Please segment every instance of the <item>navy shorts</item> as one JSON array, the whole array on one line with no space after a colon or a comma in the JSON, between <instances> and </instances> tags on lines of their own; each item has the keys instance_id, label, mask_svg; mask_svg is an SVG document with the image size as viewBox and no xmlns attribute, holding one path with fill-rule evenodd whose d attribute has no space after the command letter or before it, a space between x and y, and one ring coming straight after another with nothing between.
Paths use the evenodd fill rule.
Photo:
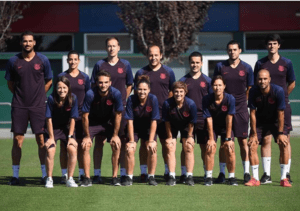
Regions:
<instances>
[{"instance_id":1,"label":"navy shorts","mask_svg":"<svg viewBox=\"0 0 300 211\"><path fill-rule=\"evenodd\" d=\"M291 122L291 118L292 112L289 102L287 103L286 104L286 109L284 111L284 123L288 133L289 135L289 132L293 130Z\"/></svg>"},{"instance_id":2,"label":"navy shorts","mask_svg":"<svg viewBox=\"0 0 300 211\"><path fill-rule=\"evenodd\" d=\"M187 138L188 136L188 127L182 129L178 129L171 127L172 138L175 139L177 139L178 133L180 130L181 139L183 138ZM180 142L182 143L182 139Z\"/></svg>"},{"instance_id":3,"label":"navy shorts","mask_svg":"<svg viewBox=\"0 0 300 211\"><path fill-rule=\"evenodd\" d=\"M274 139L275 142L277 142L276 137L277 139L278 133L278 124L260 124L262 125L257 125L257 128L256 128L258 140L260 145L262 144L264 137L269 136L267 135L272 135ZM288 135L289 131L287 129L285 125L284 127L284 132L283 130L284 135Z\"/></svg>"},{"instance_id":4,"label":"navy shorts","mask_svg":"<svg viewBox=\"0 0 300 211\"><path fill-rule=\"evenodd\" d=\"M44 127L46 118L45 117L46 107L34 108L20 108L12 107L11 112L12 124L11 128L11 132L15 133L22 134L26 133L28 125L28 120L30 123L31 129L34 134L39 134L44 133Z\"/></svg>"},{"instance_id":5,"label":"navy shorts","mask_svg":"<svg viewBox=\"0 0 300 211\"><path fill-rule=\"evenodd\" d=\"M76 137L78 140L82 140L84 137L84 133L83 129L82 120L79 120L75 121L75 131Z\"/></svg>"},{"instance_id":6,"label":"navy shorts","mask_svg":"<svg viewBox=\"0 0 300 211\"><path fill-rule=\"evenodd\" d=\"M216 143L217 141L218 136L221 136L221 142L224 142L226 137L226 131L218 129L219 128L214 128L213 133L214 135L214 139ZM233 131L231 131L231 136L233 142L234 140L234 136Z\"/></svg>"},{"instance_id":7,"label":"navy shorts","mask_svg":"<svg viewBox=\"0 0 300 211\"><path fill-rule=\"evenodd\" d=\"M157 127L156 134L158 135L159 139L167 139L167 135L166 131L165 122L161 121L163 120L158 120L157 123Z\"/></svg>"},{"instance_id":8,"label":"navy shorts","mask_svg":"<svg viewBox=\"0 0 300 211\"><path fill-rule=\"evenodd\" d=\"M139 132L135 132L134 135L134 141L137 143L139 139L143 140L144 141L148 141L149 139L150 133L147 131L137 131ZM154 136L154 141L157 141L157 135Z\"/></svg>"},{"instance_id":9,"label":"navy shorts","mask_svg":"<svg viewBox=\"0 0 300 211\"><path fill-rule=\"evenodd\" d=\"M247 138L248 136L249 119L249 115L248 110L247 112L239 113L235 113L237 114L233 115L233 120L232 124L233 124L232 128L234 135L234 137L243 138Z\"/></svg>"},{"instance_id":10,"label":"navy shorts","mask_svg":"<svg viewBox=\"0 0 300 211\"><path fill-rule=\"evenodd\" d=\"M93 126L89 126L89 131L91 140L93 141L93 138L97 135L103 136L107 138L107 142L110 142L111 139L114 131L114 127L113 126L109 124L104 124L106 125L99 125Z\"/></svg>"},{"instance_id":11,"label":"navy shorts","mask_svg":"<svg viewBox=\"0 0 300 211\"><path fill-rule=\"evenodd\" d=\"M197 137L197 143L200 144L206 144L208 140L208 135L206 126L206 122L203 118L203 122L202 120L197 122L194 127L194 137L195 141Z\"/></svg>"},{"instance_id":12,"label":"navy shorts","mask_svg":"<svg viewBox=\"0 0 300 211\"><path fill-rule=\"evenodd\" d=\"M127 140L126 136L127 132L127 121L124 116L125 116L125 112L126 108L124 106L124 110L122 112L122 117L120 125L120 127L118 135L120 137L121 141L123 141Z\"/></svg>"},{"instance_id":13,"label":"navy shorts","mask_svg":"<svg viewBox=\"0 0 300 211\"><path fill-rule=\"evenodd\" d=\"M59 140L63 143L64 143L65 146L67 146L68 140L69 130L68 128L65 128L61 129L53 129L55 143L56 142L57 144L57 140ZM44 142L46 143L48 141L49 137L48 131L46 129L44 135ZM74 137L75 139L75 134Z\"/></svg>"}]
</instances>

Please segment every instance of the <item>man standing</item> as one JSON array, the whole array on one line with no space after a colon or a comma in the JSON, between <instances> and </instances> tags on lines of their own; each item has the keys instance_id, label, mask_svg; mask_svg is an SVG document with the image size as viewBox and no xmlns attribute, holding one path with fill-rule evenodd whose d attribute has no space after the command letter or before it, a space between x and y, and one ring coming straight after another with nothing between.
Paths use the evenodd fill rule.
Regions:
<instances>
[{"instance_id":1,"label":"man standing","mask_svg":"<svg viewBox=\"0 0 300 211\"><path fill-rule=\"evenodd\" d=\"M250 165L249 160L249 151L247 143L249 115L247 107L247 103L248 95L250 89L253 84L253 71L250 65L240 59L239 56L242 50L239 43L233 40L227 44L227 51L229 58L228 60L218 63L215 68L214 75L222 75L226 82L226 92L233 95L236 100L236 112L233 118L233 129L234 137L237 137L240 147L241 156L244 169L244 183L248 182L251 178L250 179L249 169ZM220 149L219 155L220 174L214 183L225 183L225 169L226 163L224 149Z\"/></svg>"},{"instance_id":2,"label":"man standing","mask_svg":"<svg viewBox=\"0 0 300 211\"><path fill-rule=\"evenodd\" d=\"M149 64L138 71L135 76L135 86L137 82L140 75L148 75L150 78L150 93L156 95L159 104L160 116L162 119L162 108L164 101L173 96L172 91L172 86L175 81L175 76L173 71L171 68L161 64L162 54L160 47L157 45L149 45L147 52L147 56ZM164 160L165 166L165 171L164 175L166 180L168 180L169 172L167 162L165 140L167 136L165 129L165 123L161 120L157 120L157 133L159 137L160 141L162 145L162 152ZM147 178L147 151L145 145L141 145L140 154L141 182L146 182Z\"/></svg>"},{"instance_id":3,"label":"man standing","mask_svg":"<svg viewBox=\"0 0 300 211\"><path fill-rule=\"evenodd\" d=\"M188 91L186 96L193 100L196 104L197 108L197 122L194 128L194 135L197 136L197 140L200 146L201 152L201 156L203 163L204 173L205 171L205 158L206 140L205 138L207 135L205 124L205 120L203 116L202 101L203 97L210 93L213 93L211 86L211 79L207 76L201 72L202 62L202 54L198 52L194 52L189 56L190 72L179 80L187 84ZM184 164L185 159L184 158L184 151L182 151L181 162L181 168L182 174L180 180L181 182L185 182L186 174L186 167Z\"/></svg>"},{"instance_id":4,"label":"man standing","mask_svg":"<svg viewBox=\"0 0 300 211\"><path fill-rule=\"evenodd\" d=\"M46 56L43 55L34 51L34 47L36 43L33 33L28 30L21 34L21 40L22 52L9 59L6 68L5 78L7 81L8 87L13 94L11 115L12 121L11 132L13 132L12 163L13 173L13 177L8 184L11 185L19 185L19 172L21 156L21 150L24 139L24 135L27 131L28 121L30 121L32 131L35 135L37 143L39 147L38 151L42 173L42 182L45 183L44 178L47 177L45 163L46 151L44 147L44 137L43 137L45 121L46 100L46 92L50 89L52 82L52 73L50 63Z\"/></svg>"},{"instance_id":5,"label":"man standing","mask_svg":"<svg viewBox=\"0 0 300 211\"><path fill-rule=\"evenodd\" d=\"M287 138L288 130L284 122L284 118L285 100L284 91L281 87L274 84L270 84L271 79L269 71L264 68L257 73L257 80L258 86L254 86L250 91L249 96L250 119L251 131L249 139L250 155L250 159L253 177L248 183L245 183L246 186L259 186L260 184L258 171L259 163L257 152L258 145L267 140L271 140L271 135L273 135L275 142L279 145L280 153L281 180L280 185L284 187L292 187L286 176L287 175L289 154L288 149L288 140Z\"/></svg>"},{"instance_id":6,"label":"man standing","mask_svg":"<svg viewBox=\"0 0 300 211\"><path fill-rule=\"evenodd\" d=\"M133 78L132 72L130 64L127 60L121 59L118 57L118 53L120 50L120 46L118 38L114 37L110 37L106 39L106 49L108 57L97 62L94 67L92 74L91 79L92 86L95 86L97 73L101 70L105 70L110 73L111 76L112 86L120 91L122 95L122 100L124 108L125 108L126 104L126 100L130 94L132 90ZM94 151L94 174L93 183L102 183L101 174L101 165L103 152L103 148L105 141L106 137L96 136ZM126 178L125 157L126 150L125 148L126 142L125 129L127 122L125 118L123 118L125 114L125 109L123 108L122 119L121 124L119 132L119 136L122 142L121 149L120 159L121 171L121 178Z\"/></svg>"},{"instance_id":7,"label":"man standing","mask_svg":"<svg viewBox=\"0 0 300 211\"><path fill-rule=\"evenodd\" d=\"M262 69L267 69L269 72L272 79L272 83L282 87L284 91L285 97L285 101L286 107L284 111L284 123L287 128L288 132L288 141L289 157L287 177L291 183L290 173L289 175L291 163L291 153L290 136L289 134L292 130L291 117L291 113L292 113L288 97L295 87L295 80L296 80L293 67L291 60L288 59L279 55L279 50L281 43L281 37L277 34L271 34L266 37L265 41L266 47L269 55L257 61L255 66L254 73L254 79L256 80L257 73ZM265 141L262 145L261 152L262 161L264 172L264 174L260 180L261 184L272 183L270 171L271 171L271 139Z\"/></svg>"}]
</instances>

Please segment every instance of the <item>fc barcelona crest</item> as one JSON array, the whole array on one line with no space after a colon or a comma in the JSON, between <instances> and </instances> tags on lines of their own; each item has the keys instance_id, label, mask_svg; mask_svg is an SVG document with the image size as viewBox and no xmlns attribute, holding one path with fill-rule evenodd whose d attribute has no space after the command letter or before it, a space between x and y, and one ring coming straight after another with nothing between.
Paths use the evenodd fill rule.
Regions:
<instances>
[{"instance_id":1,"label":"fc barcelona crest","mask_svg":"<svg viewBox=\"0 0 300 211\"><path fill-rule=\"evenodd\" d=\"M111 100L109 98L106 102L107 105L111 106L113 104Z\"/></svg>"},{"instance_id":2,"label":"fc barcelona crest","mask_svg":"<svg viewBox=\"0 0 300 211\"><path fill-rule=\"evenodd\" d=\"M41 65L39 64L34 64L34 69L36 70L40 70L41 69Z\"/></svg>"}]
</instances>

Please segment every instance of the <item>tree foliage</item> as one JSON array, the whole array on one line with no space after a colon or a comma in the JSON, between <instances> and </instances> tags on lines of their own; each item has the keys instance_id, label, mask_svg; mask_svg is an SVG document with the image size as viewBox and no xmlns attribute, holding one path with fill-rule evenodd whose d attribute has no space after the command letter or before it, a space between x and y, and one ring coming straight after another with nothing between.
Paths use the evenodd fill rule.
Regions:
<instances>
[{"instance_id":1,"label":"tree foliage","mask_svg":"<svg viewBox=\"0 0 300 211\"><path fill-rule=\"evenodd\" d=\"M23 10L27 8L28 7L30 3L26 2L8 1L0 1L0 50L4 50L6 47L5 39L11 39L12 37L10 34L11 28L11 24L16 21L23 18L22 14Z\"/></svg>"},{"instance_id":2,"label":"tree foliage","mask_svg":"<svg viewBox=\"0 0 300 211\"><path fill-rule=\"evenodd\" d=\"M165 59L168 61L178 57L182 53L186 52L193 43L193 32L199 32L202 28L207 19L207 12L212 3L213 2L199 1L168 1L134 2L127 2L124 1L117 3L121 10L118 15L123 22L128 32L132 35L138 46L138 49L145 55L149 44L156 44L160 46Z\"/></svg>"}]
</instances>

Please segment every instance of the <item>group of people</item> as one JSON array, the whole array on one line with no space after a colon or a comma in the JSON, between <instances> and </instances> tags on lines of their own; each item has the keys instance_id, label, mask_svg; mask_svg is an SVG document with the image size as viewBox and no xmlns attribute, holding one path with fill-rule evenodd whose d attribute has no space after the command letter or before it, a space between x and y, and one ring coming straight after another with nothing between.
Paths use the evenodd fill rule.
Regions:
<instances>
[{"instance_id":1,"label":"group of people","mask_svg":"<svg viewBox=\"0 0 300 211\"><path fill-rule=\"evenodd\" d=\"M181 158L181 174L179 182L194 186L193 172L194 166L194 148L196 140L200 147L205 179L204 185L210 186L216 183L226 183L225 172L226 165L228 170L228 185L238 186L235 176L236 160L234 138L238 139L244 170L244 185L249 186L271 183L271 140L273 136L280 149L281 180L280 185L284 187L291 187L290 167L291 163L291 147L288 135L292 129L291 120L291 110L288 98L295 86L295 76L291 61L278 54L281 42L279 35L275 34L270 35L264 40L269 54L256 62L254 72L250 65L240 59L241 48L239 42L232 40L226 45L229 59L217 64L212 79L201 72L202 62L202 53L192 52L189 57L190 72L176 82L173 70L168 66L161 64L162 54L159 45L149 45L147 52L148 65L142 68L133 76L130 63L118 57L120 46L117 37L109 37L106 41L107 58L98 61L95 65L90 80L88 75L77 69L80 61L78 52L72 50L68 54L69 69L59 75L53 87L53 92L46 100L46 95L52 84L52 73L49 60L43 55L34 51L35 41L33 32L26 31L21 36L22 52L11 58L7 64L5 77L9 88L13 95L11 116L13 137L12 158L13 177L8 184L18 186L22 144L29 120L38 145L42 174L41 180L47 188L53 188L53 180L52 176L57 140L60 140L60 161L62 176L61 183L71 187L79 187L72 176L78 159L80 185L84 187L103 183L101 176L101 166L104 144L109 141L112 151L112 186L129 186L133 184L133 175L137 142L141 140L139 152L141 174L140 181L156 186L155 174L157 162L157 135L160 141L165 168L164 177L168 186L176 186L175 168L176 164L175 151L179 131L182 145ZM221 137L219 156L220 174L213 182L214 156L216 152L217 136ZM260 144L264 175L259 179L258 168L259 162L257 150ZM94 140L94 176L91 180L90 169L90 152ZM249 120L250 118L250 134L248 134ZM253 174L251 179L250 172L250 165ZM120 165L120 178L117 177Z\"/></svg>"}]
</instances>

